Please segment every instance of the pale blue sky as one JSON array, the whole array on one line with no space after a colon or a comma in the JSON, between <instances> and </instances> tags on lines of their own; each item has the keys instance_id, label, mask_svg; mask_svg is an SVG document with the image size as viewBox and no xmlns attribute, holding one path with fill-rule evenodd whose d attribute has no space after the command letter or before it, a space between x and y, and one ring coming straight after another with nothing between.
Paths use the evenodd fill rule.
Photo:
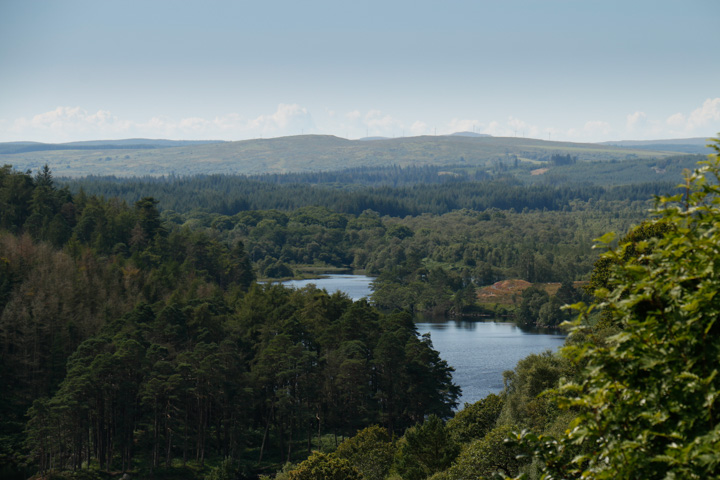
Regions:
<instances>
[{"instance_id":1,"label":"pale blue sky","mask_svg":"<svg viewBox=\"0 0 720 480\"><path fill-rule=\"evenodd\" d=\"M592 141L710 136L720 131L720 28L720 0L623 0L367 1L361 2L331 1L67 1L0 0L0 141L30 140L47 142L138 137L231 140L318 132L352 138L368 135L391 136L450 133L463 130L557 140Z\"/></svg>"}]
</instances>

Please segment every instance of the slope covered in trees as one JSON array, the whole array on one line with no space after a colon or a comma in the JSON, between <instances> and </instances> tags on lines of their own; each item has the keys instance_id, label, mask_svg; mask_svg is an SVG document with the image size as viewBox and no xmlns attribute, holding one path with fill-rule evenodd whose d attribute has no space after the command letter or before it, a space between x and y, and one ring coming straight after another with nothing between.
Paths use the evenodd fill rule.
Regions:
<instances>
[{"instance_id":1,"label":"slope covered in trees","mask_svg":"<svg viewBox=\"0 0 720 480\"><path fill-rule=\"evenodd\" d=\"M580 314L561 354L531 355L520 362L514 371L506 372L506 387L501 396L490 396L461 410L446 424L433 416L407 430L403 438L394 443L366 429L330 455L319 456L277 476L283 479L334 478L320 472L333 473L338 468L371 478L429 478L433 480L488 479L624 479L653 478L720 479L718 405L720 382L716 373L720 347L717 337L719 239L717 225L720 220L720 158L715 154L706 165L687 175L684 194L662 198L649 221L633 230L598 261L593 281L596 299L592 306L576 305ZM372 477L365 463L346 453L361 450L376 457L383 473ZM600 242L608 246L612 236L605 236ZM389 450L393 453L389 460L381 453Z\"/></svg>"},{"instance_id":2,"label":"slope covered in trees","mask_svg":"<svg viewBox=\"0 0 720 480\"><path fill-rule=\"evenodd\" d=\"M74 190L133 200L153 193L167 206L162 216L175 224L206 231L210 235L228 242L242 241L260 278L292 277L307 268L355 270L377 275L375 300L381 307L440 312L458 311L474 300L472 289L506 278L520 278L533 282L581 280L592 268L591 239L608 230L625 230L642 219L651 195L670 192L675 184L660 182L609 187L584 185L554 186L539 183L529 186L512 179L488 180L482 175L474 182L468 176L444 175L433 167L391 167L308 174L272 175L251 178L227 176L153 179L89 178L68 183Z\"/></svg>"},{"instance_id":3,"label":"slope covered in trees","mask_svg":"<svg viewBox=\"0 0 720 480\"><path fill-rule=\"evenodd\" d=\"M603 287L596 290L597 302L586 309L581 307L570 347L563 352L580 368L574 378L557 389L560 408L578 414L560 435L521 435L522 444L536 455L544 478L589 478L608 479L659 478L720 478L720 425L717 418L720 383L717 373L720 345L718 341L718 269L720 237L716 228L720 217L720 140L716 139L715 154L700 168L685 175L685 194L660 199L655 219L617 248L608 253L600 267L607 270ZM601 328L616 330L602 342L592 341ZM592 320L597 309L602 309L605 319L594 327Z\"/></svg>"},{"instance_id":4,"label":"slope covered in trees","mask_svg":"<svg viewBox=\"0 0 720 480\"><path fill-rule=\"evenodd\" d=\"M320 206L342 213L357 215L366 210L372 210L384 215L399 217L420 215L424 213L442 214L461 209L485 210L492 208L506 210L572 210L577 202L647 201L652 195L663 193L674 186L674 182L640 182L627 185L605 186L571 184L565 185L561 181L556 185L539 183L526 185L509 177L491 181L478 181L467 177L437 176L436 172L425 175L422 169L388 169L371 174L357 175L374 184L362 187L359 181L352 184L352 171L336 178L346 183L316 185L302 182L287 182L286 176L254 178L231 176L214 176L183 178L145 179L89 178L68 183L72 190L121 199L131 202L146 196L153 196L164 205L164 209L183 214L196 211L233 215L242 211L274 209L289 211L308 206ZM301 179L306 176L291 176Z\"/></svg>"},{"instance_id":5,"label":"slope covered in trees","mask_svg":"<svg viewBox=\"0 0 720 480\"><path fill-rule=\"evenodd\" d=\"M35 471L157 471L162 468L181 476L197 476L207 458L213 463L225 457L241 461L249 472L301 457L325 434L346 435L374 422L398 432L431 413L449 417L459 392L451 378L452 369L438 356L429 339L419 336L408 314L381 315L367 303L310 289L295 291L253 284L254 274L241 242L227 243L199 229L182 228L162 221L154 198L144 198L132 205L57 189L47 168L33 177L6 167L0 170L0 279L0 379L4 394L0 402L0 458L4 477L25 477Z\"/></svg>"},{"instance_id":6,"label":"slope covered in trees","mask_svg":"<svg viewBox=\"0 0 720 480\"><path fill-rule=\"evenodd\" d=\"M499 471L511 476L581 478L587 476L630 478L639 470L649 479L657 473L680 472L688 478L712 478L717 437L714 420L715 374L706 368L717 355L713 334L715 238L717 179L702 180L707 173L720 174L717 162L688 180L686 197L662 211L664 228L641 227L620 244L619 261L600 260L592 280L604 315L586 315L565 356L531 355L505 376L505 392L464 408L449 421L458 392L449 367L438 355L428 337L418 337L409 313L382 314L369 304L310 289L295 291L253 283L255 269L264 274L307 265L359 268L379 273L374 302L389 310L447 309L473 302L473 286L506 276L566 281L587 275L594 261L589 250L592 237L607 229L627 230L642 217L645 201L607 197L609 189L548 190L550 197L568 195L560 208L457 210L398 217L368 211L349 213L315 205L235 212L162 211L152 196L128 202L57 188L48 168L33 177L6 167L0 170L0 380L4 388L0 450L4 476L26 476L36 471L72 477L99 477L125 471L141 476L249 478L278 471L284 462L294 462L275 478L487 478ZM630 458L640 435L643 454L621 470L618 454ZM532 318L538 294L531 291L524 300ZM524 428L528 432L514 445L504 440ZM407 186L408 205L423 205ZM442 183L427 198L441 199ZM358 432L335 450L336 440ZM526 449L538 459L517 458ZM634 418L632 428L622 426L626 417ZM459 191L478 187L458 182ZM648 338L659 339L648 351Z\"/></svg>"}]
</instances>

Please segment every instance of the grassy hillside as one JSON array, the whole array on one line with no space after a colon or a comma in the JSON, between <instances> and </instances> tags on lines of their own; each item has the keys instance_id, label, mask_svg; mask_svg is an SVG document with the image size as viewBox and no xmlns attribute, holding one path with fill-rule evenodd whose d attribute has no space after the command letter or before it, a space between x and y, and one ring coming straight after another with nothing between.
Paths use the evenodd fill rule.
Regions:
<instances>
[{"instance_id":1,"label":"grassy hillside","mask_svg":"<svg viewBox=\"0 0 720 480\"><path fill-rule=\"evenodd\" d=\"M620 161L631 159L664 157L672 153L615 147L604 145L546 141L526 138L447 136L427 136L367 141L348 140L332 136L306 135L298 136L162 148L123 148L119 145L93 147L87 144L76 150L62 149L0 154L0 164L10 164L21 170L36 170L46 163L59 176L109 175L124 176L163 175L171 174L188 175L203 173L250 174L325 171L361 166L412 165L448 165L485 166L514 160L533 161L554 154L569 154L577 157L579 162Z\"/></svg>"},{"instance_id":2,"label":"grassy hillside","mask_svg":"<svg viewBox=\"0 0 720 480\"><path fill-rule=\"evenodd\" d=\"M658 140L636 141L630 140L620 141L602 142L601 145L607 145L638 149L668 151L672 151L680 153L699 154L707 154L712 153L712 149L708 147L709 139L705 137L696 137L694 138Z\"/></svg>"},{"instance_id":3,"label":"grassy hillside","mask_svg":"<svg viewBox=\"0 0 720 480\"><path fill-rule=\"evenodd\" d=\"M658 183L662 182L676 184L681 177L683 170L696 168L698 162L707 158L703 155L677 155L649 158L640 158L624 161L619 161L583 163L561 166L539 165L535 168L521 165L522 168L511 170L507 173L526 183L535 184L557 185L580 184L589 184L606 186L615 185L626 185L636 183Z\"/></svg>"}]
</instances>

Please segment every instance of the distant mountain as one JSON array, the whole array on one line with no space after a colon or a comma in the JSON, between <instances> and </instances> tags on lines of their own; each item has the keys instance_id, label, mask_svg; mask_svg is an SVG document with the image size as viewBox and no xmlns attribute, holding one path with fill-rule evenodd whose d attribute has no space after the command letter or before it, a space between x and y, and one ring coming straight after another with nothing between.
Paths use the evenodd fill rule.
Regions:
<instances>
[{"instance_id":1,"label":"distant mountain","mask_svg":"<svg viewBox=\"0 0 720 480\"><path fill-rule=\"evenodd\" d=\"M473 137L477 138L480 137L491 137L491 135L472 132L464 131L462 132L458 132L448 135L451 136L456 136Z\"/></svg>"},{"instance_id":2,"label":"distant mountain","mask_svg":"<svg viewBox=\"0 0 720 480\"><path fill-rule=\"evenodd\" d=\"M518 162L543 163L555 154L576 156L579 162L608 161L622 161L630 159L664 157L671 154L643 149L593 144L555 142L526 138L457 135L408 137L371 141L351 140L325 135L302 135L297 136L229 142L186 142L134 139L119 141L79 142L75 144L0 144L0 164L10 164L21 170L37 170L47 163L56 176L113 175L117 176L221 174L250 174L330 171L356 167L428 165L445 166L459 165L484 169L495 168L499 165L517 166Z\"/></svg>"},{"instance_id":3,"label":"distant mountain","mask_svg":"<svg viewBox=\"0 0 720 480\"><path fill-rule=\"evenodd\" d=\"M602 145L616 146L625 148L642 149L658 151L664 151L699 154L711 153L711 149L706 146L710 143L709 139L704 137L694 137L696 138L676 139L652 140L646 140L640 141L634 140L612 141L599 143Z\"/></svg>"},{"instance_id":4,"label":"distant mountain","mask_svg":"<svg viewBox=\"0 0 720 480\"><path fill-rule=\"evenodd\" d=\"M126 139L122 140L108 140L84 141L54 144L50 144L35 142L12 142L0 143L0 154L25 153L40 151L75 150L86 150L90 149L95 150L118 149L144 149L167 148L218 143L222 141L184 141L157 139Z\"/></svg>"},{"instance_id":5,"label":"distant mountain","mask_svg":"<svg viewBox=\"0 0 720 480\"><path fill-rule=\"evenodd\" d=\"M389 139L389 137L377 136L373 136L369 137L364 137L357 139L360 141L368 141L381 140L385 140Z\"/></svg>"},{"instance_id":6,"label":"distant mountain","mask_svg":"<svg viewBox=\"0 0 720 480\"><path fill-rule=\"evenodd\" d=\"M123 146L125 147L130 146L141 145L150 146L156 148L165 148L186 146L195 145L200 145L225 142L222 140L178 140L156 139L147 139L139 138L137 139L105 140L87 141L72 142L61 144L71 146L100 146L104 145Z\"/></svg>"}]
</instances>

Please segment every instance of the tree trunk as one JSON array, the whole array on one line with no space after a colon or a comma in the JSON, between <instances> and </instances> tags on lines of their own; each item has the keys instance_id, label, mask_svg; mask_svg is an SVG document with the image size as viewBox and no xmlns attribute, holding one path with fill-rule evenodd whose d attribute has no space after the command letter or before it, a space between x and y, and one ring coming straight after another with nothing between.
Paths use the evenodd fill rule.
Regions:
<instances>
[{"instance_id":1,"label":"tree trunk","mask_svg":"<svg viewBox=\"0 0 720 480\"><path fill-rule=\"evenodd\" d=\"M273 409L274 405L271 405L270 410L268 413L266 424L259 454L258 465L261 463L269 431L270 424L273 414Z\"/></svg>"}]
</instances>

